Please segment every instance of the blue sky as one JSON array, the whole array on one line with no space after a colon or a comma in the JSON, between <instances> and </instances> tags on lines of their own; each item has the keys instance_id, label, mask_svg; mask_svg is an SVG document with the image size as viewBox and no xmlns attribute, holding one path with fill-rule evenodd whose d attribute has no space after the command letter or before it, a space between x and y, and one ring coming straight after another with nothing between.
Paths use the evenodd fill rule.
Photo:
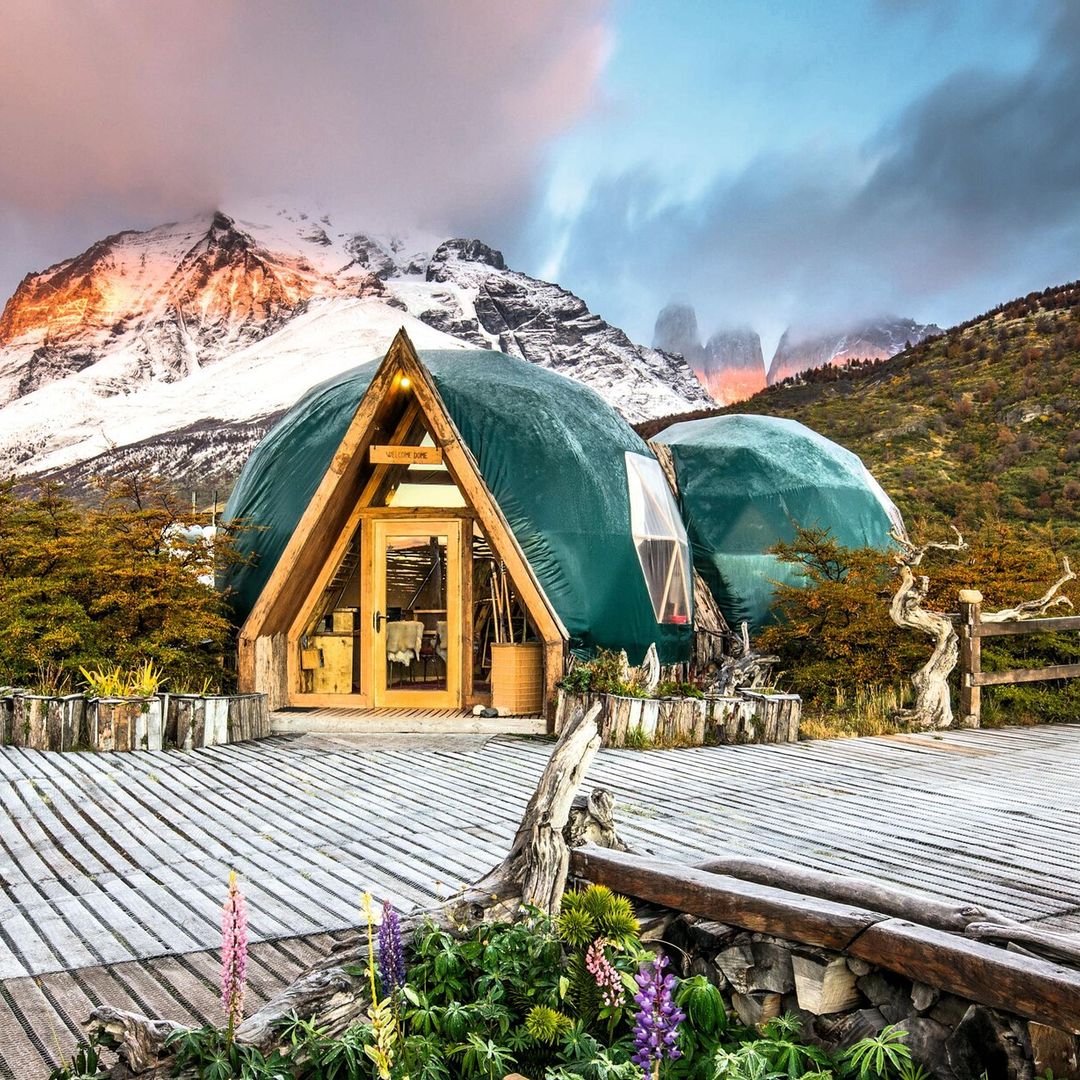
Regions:
<instances>
[{"instance_id":1,"label":"blue sky","mask_svg":"<svg viewBox=\"0 0 1080 1080\"><path fill-rule=\"evenodd\" d=\"M709 220L708 197L751 181L756 172L783 175L804 170L825 188L845 193L869 177L913 108L948 79L986 71L996 79L1021 78L1039 59L1053 7L1041 3L956 0L947 4L876 0L830 0L826 3L728 0L720 3L617 3L612 10L612 38L595 108L551 146L545 182L528 229L509 247L512 258L579 291L639 339L649 337L657 300L690 299L698 305L703 325L750 320L774 340L789 320L824 321L891 311L925 320L956 321L1005 297L990 280L932 292L867 281L865 302L850 288L815 299L813 289L755 274L728 298L714 293L708 276L696 272L690 249L680 269L671 266L672 252L652 258L644 249L627 260L594 258L605 231L617 252L631 235L645 250L655 238L644 224L658 207L680 208L679 227L687 233L715 231L716 246L725 244L724 220ZM1005 274L999 288L1040 287L1064 262L1049 256L1017 274ZM754 200L735 198L727 209L741 245L753 242ZM582 213L583 204L605 188L617 190L636 174L648 180L625 206L617 197ZM797 264L805 255L794 236L784 256ZM776 243L776 236L762 235L761 243Z\"/></svg>"},{"instance_id":2,"label":"blue sky","mask_svg":"<svg viewBox=\"0 0 1080 1080\"><path fill-rule=\"evenodd\" d=\"M103 0L91 6L59 0L7 0L0 19L0 293L9 294L23 274L77 253L102 236L264 197L323 207L358 230L421 229L443 235L474 235L504 250L512 266L564 283L637 340L649 341L657 310L675 298L695 304L703 332L749 322L770 346L786 326L819 329L890 313L948 325L1030 290L1080 277L1080 7L1074 0L533 0L495 5L488 0L364 0L296 5L290 0Z\"/></svg>"}]
</instances>

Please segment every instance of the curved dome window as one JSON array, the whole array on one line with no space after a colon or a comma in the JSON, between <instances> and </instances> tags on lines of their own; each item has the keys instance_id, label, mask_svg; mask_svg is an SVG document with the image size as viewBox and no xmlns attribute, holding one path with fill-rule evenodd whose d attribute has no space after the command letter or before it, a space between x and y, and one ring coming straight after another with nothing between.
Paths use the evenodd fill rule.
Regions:
<instances>
[{"instance_id":1,"label":"curved dome window","mask_svg":"<svg viewBox=\"0 0 1080 1080\"><path fill-rule=\"evenodd\" d=\"M640 565L648 590L657 622L663 624L688 624L692 618L689 547L686 531L670 488L659 462L643 455L627 452L625 456L631 515L631 529Z\"/></svg>"}]
</instances>

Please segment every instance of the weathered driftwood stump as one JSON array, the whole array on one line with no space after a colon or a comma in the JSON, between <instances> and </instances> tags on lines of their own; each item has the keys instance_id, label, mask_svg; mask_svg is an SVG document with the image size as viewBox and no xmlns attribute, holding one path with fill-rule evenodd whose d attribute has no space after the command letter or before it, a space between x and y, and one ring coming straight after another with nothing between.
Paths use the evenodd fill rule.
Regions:
<instances>
[{"instance_id":1,"label":"weathered driftwood stump","mask_svg":"<svg viewBox=\"0 0 1080 1080\"><path fill-rule=\"evenodd\" d=\"M588 843L627 850L617 837L613 819L613 799L608 792L596 788L586 797L574 798L601 741L597 725L599 705L575 715L564 729L527 806L507 857L483 878L442 905L402 917L401 924L405 937L426 921L459 930L491 918L512 914L523 903L533 904L552 915L558 911L566 883L571 847ZM367 964L367 932L362 930L242 1022L235 1033L238 1041L267 1049L276 1043L278 1026L291 1014L312 1018L331 1034L338 1034L364 1017L369 1003L366 979L349 973L348 968ZM106 1005L92 1012L86 1030L107 1032L119 1042L121 1063L113 1072L114 1077L167 1075L165 1039L183 1026L167 1020L151 1019Z\"/></svg>"},{"instance_id":2,"label":"weathered driftwood stump","mask_svg":"<svg viewBox=\"0 0 1080 1080\"><path fill-rule=\"evenodd\" d=\"M926 634L934 640L934 647L928 662L911 677L916 696L913 707L896 711L895 719L920 729L950 727L954 721L948 680L959 659L959 640L953 621L947 614L926 608L925 601L929 591L929 578L925 575L916 575L912 568L919 566L928 550L961 551L968 547L958 530L956 543L932 543L917 547L896 531L890 534L900 549L896 557L900 575L900 584L890 603L890 616L897 626Z\"/></svg>"}]
</instances>

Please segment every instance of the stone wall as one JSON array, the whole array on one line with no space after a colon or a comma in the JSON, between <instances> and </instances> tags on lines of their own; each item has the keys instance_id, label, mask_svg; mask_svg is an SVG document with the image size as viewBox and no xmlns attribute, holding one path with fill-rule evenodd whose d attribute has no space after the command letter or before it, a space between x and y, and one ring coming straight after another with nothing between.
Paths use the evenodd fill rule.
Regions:
<instances>
[{"instance_id":1,"label":"stone wall","mask_svg":"<svg viewBox=\"0 0 1080 1080\"><path fill-rule=\"evenodd\" d=\"M675 967L685 976L703 974L721 988L732 1012L744 1025L755 1026L774 1016L790 1013L802 1020L804 1038L830 1048L842 1048L893 1023L907 1032L907 1042L915 1061L940 1080L1032 1078L1052 1069L1055 1078L1080 1076L1080 1042L1075 1035L987 1008L853 957L687 915L662 910L642 919L651 928L649 936L664 942Z\"/></svg>"}]
</instances>

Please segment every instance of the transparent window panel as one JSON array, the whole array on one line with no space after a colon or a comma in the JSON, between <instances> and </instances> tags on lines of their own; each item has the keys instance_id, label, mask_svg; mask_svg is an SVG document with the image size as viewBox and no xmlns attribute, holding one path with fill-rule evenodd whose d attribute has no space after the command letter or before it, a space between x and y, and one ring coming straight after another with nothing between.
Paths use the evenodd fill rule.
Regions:
<instances>
[{"instance_id":1,"label":"transparent window panel","mask_svg":"<svg viewBox=\"0 0 1080 1080\"><path fill-rule=\"evenodd\" d=\"M385 609L386 689L445 691L447 687L448 626L447 611L447 535L421 535L387 537L385 577L386 585Z\"/></svg>"},{"instance_id":2,"label":"transparent window panel","mask_svg":"<svg viewBox=\"0 0 1080 1080\"><path fill-rule=\"evenodd\" d=\"M360 535L359 528L351 539L320 600L300 644L301 689L305 692L327 694L351 694L360 692L359 604L360 586Z\"/></svg>"},{"instance_id":3,"label":"transparent window panel","mask_svg":"<svg viewBox=\"0 0 1080 1080\"><path fill-rule=\"evenodd\" d=\"M628 452L625 456L631 515L631 529L641 568L657 622L663 624L690 623L692 590L688 539L680 514L661 466L655 459Z\"/></svg>"}]
</instances>

